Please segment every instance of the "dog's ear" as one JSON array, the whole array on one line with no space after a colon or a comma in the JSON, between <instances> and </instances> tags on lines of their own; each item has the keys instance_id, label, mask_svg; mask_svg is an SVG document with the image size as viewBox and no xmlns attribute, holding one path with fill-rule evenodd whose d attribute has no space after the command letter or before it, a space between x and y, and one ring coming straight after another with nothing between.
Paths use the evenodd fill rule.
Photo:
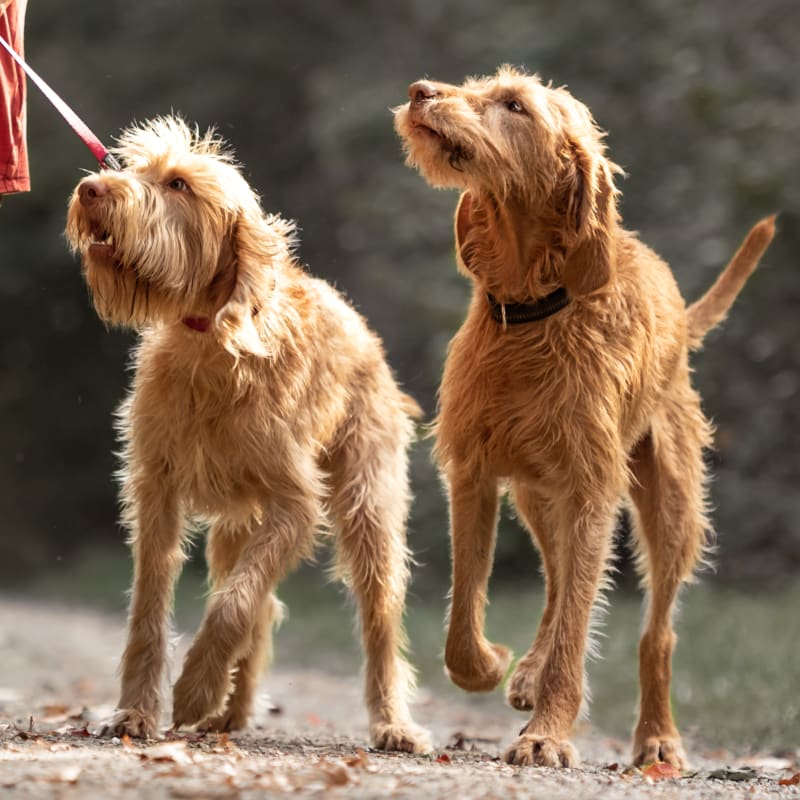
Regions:
<instances>
[{"instance_id":1,"label":"dog's ear","mask_svg":"<svg viewBox=\"0 0 800 800\"><path fill-rule=\"evenodd\" d=\"M604 286L612 280L615 274L615 230L617 221L616 194L611 163L602 155L594 151L596 147L586 148L578 140L570 140L567 144L563 193L565 228L563 232L566 251L562 280L571 297L588 294Z\"/></svg>"},{"instance_id":2,"label":"dog's ear","mask_svg":"<svg viewBox=\"0 0 800 800\"><path fill-rule=\"evenodd\" d=\"M471 247L469 243L469 236L473 229L475 222L473 217L472 198L471 194L467 191L460 196L455 214L454 223L455 244L457 267L465 275L474 274L475 270L471 263Z\"/></svg>"},{"instance_id":3,"label":"dog's ear","mask_svg":"<svg viewBox=\"0 0 800 800\"><path fill-rule=\"evenodd\" d=\"M246 354L268 357L269 353L255 320L266 302L274 282L273 266L277 259L288 259L290 244L288 237L290 226L282 220L265 217L259 213L240 214L233 225L228 252L229 263L224 266L221 274L226 275L224 281L230 288L224 303L215 314L215 327L225 348L235 356Z\"/></svg>"}]
</instances>

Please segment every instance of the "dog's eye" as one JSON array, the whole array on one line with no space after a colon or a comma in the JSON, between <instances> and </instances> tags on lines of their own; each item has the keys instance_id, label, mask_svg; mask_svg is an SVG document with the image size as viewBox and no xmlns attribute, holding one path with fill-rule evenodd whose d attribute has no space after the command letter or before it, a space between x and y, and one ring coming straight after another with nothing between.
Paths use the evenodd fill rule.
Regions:
<instances>
[{"instance_id":1,"label":"dog's eye","mask_svg":"<svg viewBox=\"0 0 800 800\"><path fill-rule=\"evenodd\" d=\"M181 178L175 178L168 183L168 187L173 190L183 192L188 191L189 187L185 180Z\"/></svg>"},{"instance_id":2,"label":"dog's eye","mask_svg":"<svg viewBox=\"0 0 800 800\"><path fill-rule=\"evenodd\" d=\"M505 100L505 105L508 110L514 113L521 113L525 111L522 105L518 100L515 99Z\"/></svg>"}]
</instances>

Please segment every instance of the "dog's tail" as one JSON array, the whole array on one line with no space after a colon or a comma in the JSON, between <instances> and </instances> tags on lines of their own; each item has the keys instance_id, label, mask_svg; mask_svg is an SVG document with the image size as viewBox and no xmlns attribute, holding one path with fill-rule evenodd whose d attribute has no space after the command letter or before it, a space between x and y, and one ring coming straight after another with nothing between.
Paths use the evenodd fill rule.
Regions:
<instances>
[{"instance_id":1,"label":"dog's tail","mask_svg":"<svg viewBox=\"0 0 800 800\"><path fill-rule=\"evenodd\" d=\"M723 321L735 299L750 275L755 269L774 236L776 214L759 221L750 231L737 252L709 290L687 309L689 343L691 349L698 349L701 345L704 337L710 330Z\"/></svg>"}]
</instances>

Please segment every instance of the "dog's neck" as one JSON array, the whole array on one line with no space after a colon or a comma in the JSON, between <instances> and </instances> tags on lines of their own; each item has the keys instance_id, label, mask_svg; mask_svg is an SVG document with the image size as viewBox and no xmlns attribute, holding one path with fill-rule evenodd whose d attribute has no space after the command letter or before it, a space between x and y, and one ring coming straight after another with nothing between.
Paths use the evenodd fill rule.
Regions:
<instances>
[{"instance_id":1,"label":"dog's neck","mask_svg":"<svg viewBox=\"0 0 800 800\"><path fill-rule=\"evenodd\" d=\"M542 216L531 210L527 203L514 197L502 199L490 194L476 194L471 204L469 224L465 228L464 238L459 243L463 264L482 289L501 303L525 303L548 295L559 287L558 253L552 250L553 233Z\"/></svg>"}]
</instances>

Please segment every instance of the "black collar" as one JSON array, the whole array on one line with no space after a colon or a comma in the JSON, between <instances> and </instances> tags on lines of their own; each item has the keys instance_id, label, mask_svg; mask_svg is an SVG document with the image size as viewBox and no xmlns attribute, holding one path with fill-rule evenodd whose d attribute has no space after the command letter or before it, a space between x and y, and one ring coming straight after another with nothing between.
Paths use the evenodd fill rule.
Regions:
<instances>
[{"instance_id":1,"label":"black collar","mask_svg":"<svg viewBox=\"0 0 800 800\"><path fill-rule=\"evenodd\" d=\"M565 288L560 287L544 297L530 303L501 303L491 294L487 292L487 299L491 316L495 321L504 325L526 323L541 320L559 311L569 304L570 299Z\"/></svg>"}]
</instances>

